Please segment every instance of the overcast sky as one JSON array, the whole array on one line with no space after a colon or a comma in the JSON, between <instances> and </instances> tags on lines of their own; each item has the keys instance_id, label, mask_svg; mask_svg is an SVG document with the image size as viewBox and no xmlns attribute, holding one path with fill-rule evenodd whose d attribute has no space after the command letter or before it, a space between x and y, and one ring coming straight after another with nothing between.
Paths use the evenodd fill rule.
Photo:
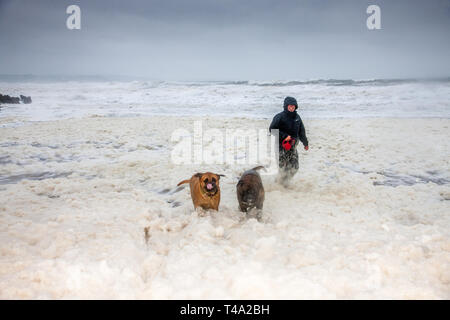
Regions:
<instances>
[{"instance_id":1,"label":"overcast sky","mask_svg":"<svg viewBox=\"0 0 450 320\"><path fill-rule=\"evenodd\" d=\"M73 75L123 75L165 80L249 80L332 78L357 78L450 77L450 0L287 0L65 0L0 0L0 74ZM66 25L66 7L75 3L81 7L81 30L67 30ZM381 30L368 30L366 26L366 9L372 3L381 7Z\"/></svg>"}]
</instances>

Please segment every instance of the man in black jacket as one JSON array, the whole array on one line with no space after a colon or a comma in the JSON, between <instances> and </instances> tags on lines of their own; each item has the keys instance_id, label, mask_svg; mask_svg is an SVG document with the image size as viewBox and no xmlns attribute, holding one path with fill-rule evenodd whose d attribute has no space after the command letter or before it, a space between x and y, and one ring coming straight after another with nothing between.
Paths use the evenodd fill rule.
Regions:
<instances>
[{"instance_id":1,"label":"man in black jacket","mask_svg":"<svg viewBox=\"0 0 450 320\"><path fill-rule=\"evenodd\" d=\"M299 139L302 143L305 150L308 150L308 142L305 131L305 128L301 119L297 112L298 106L296 99L292 97L286 97L284 101L284 111L275 115L269 128L270 132L274 129L279 129L279 166L281 170L281 182L286 182L297 172L299 167L298 158L298 154L296 149Z\"/></svg>"}]
</instances>

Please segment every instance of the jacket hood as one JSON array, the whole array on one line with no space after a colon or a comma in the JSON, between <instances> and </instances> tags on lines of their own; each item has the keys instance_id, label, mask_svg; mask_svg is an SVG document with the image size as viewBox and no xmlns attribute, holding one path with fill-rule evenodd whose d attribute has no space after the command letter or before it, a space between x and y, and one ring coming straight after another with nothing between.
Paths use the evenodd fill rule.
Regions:
<instances>
[{"instance_id":1,"label":"jacket hood","mask_svg":"<svg viewBox=\"0 0 450 320\"><path fill-rule=\"evenodd\" d=\"M284 110L288 112L287 107L289 105L295 105L295 112L298 108L297 100L294 98L289 96L284 99L284 107L283 105Z\"/></svg>"}]
</instances>

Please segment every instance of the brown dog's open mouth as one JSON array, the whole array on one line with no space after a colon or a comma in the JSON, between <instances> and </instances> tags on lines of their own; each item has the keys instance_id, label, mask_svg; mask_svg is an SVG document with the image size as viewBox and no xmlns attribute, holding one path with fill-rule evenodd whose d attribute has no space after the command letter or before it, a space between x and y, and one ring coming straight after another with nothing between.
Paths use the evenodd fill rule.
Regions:
<instances>
[{"instance_id":1,"label":"brown dog's open mouth","mask_svg":"<svg viewBox=\"0 0 450 320\"><path fill-rule=\"evenodd\" d=\"M210 196L212 196L216 194L218 190L218 188L215 180L213 177L212 181L208 181L208 179L205 179L205 181L203 181L203 188L206 193Z\"/></svg>"},{"instance_id":2,"label":"brown dog's open mouth","mask_svg":"<svg viewBox=\"0 0 450 320\"><path fill-rule=\"evenodd\" d=\"M206 194L209 194L207 195L212 196L216 194L218 190L217 186L209 183L206 183L203 188Z\"/></svg>"}]
</instances>

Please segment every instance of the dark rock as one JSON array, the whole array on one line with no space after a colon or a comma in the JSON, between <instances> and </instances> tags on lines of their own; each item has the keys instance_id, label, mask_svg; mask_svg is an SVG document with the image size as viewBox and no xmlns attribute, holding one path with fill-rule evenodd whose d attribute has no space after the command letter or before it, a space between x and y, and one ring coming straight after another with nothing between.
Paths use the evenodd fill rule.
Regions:
<instances>
[{"instance_id":1,"label":"dark rock","mask_svg":"<svg viewBox=\"0 0 450 320\"><path fill-rule=\"evenodd\" d=\"M11 97L8 95L1 95L0 93L0 103L15 104L21 103L20 102L20 98L16 97Z\"/></svg>"},{"instance_id":2,"label":"dark rock","mask_svg":"<svg viewBox=\"0 0 450 320\"><path fill-rule=\"evenodd\" d=\"M32 103L32 100L30 96L27 97L27 96L20 95L20 97L21 101L25 104L29 104Z\"/></svg>"},{"instance_id":3,"label":"dark rock","mask_svg":"<svg viewBox=\"0 0 450 320\"><path fill-rule=\"evenodd\" d=\"M18 104L21 102L25 104L28 104L32 102L31 97L20 95L20 97L12 97L8 95L4 95L0 94L0 103L11 104Z\"/></svg>"}]
</instances>

